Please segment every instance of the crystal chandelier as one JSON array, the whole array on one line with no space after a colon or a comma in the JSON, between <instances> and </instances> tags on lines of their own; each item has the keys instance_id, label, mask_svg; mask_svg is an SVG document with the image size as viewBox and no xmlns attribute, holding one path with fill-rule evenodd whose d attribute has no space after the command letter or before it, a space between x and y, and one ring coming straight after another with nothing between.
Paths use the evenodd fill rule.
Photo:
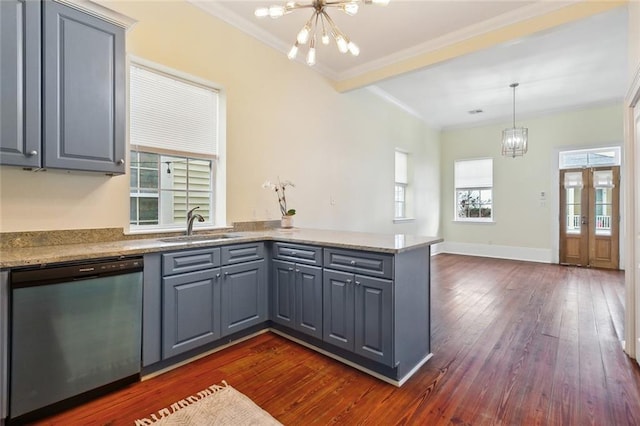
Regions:
<instances>
[{"instance_id":1,"label":"crystal chandelier","mask_svg":"<svg viewBox=\"0 0 640 426\"><path fill-rule=\"evenodd\" d=\"M523 127L516 128L515 121L515 90L520 84L516 82L511 84L509 87L513 88L513 127L511 128L504 129L502 133L502 155L514 158L517 156L522 156L528 151L528 129Z\"/></svg>"},{"instance_id":2,"label":"crystal chandelier","mask_svg":"<svg viewBox=\"0 0 640 426\"><path fill-rule=\"evenodd\" d=\"M255 16L259 18L270 17L275 19L299 9L309 8L313 10L312 15L298 34L295 42L288 54L288 58L292 60L296 58L300 47L309 43L306 60L308 65L313 66L316 62L316 40L319 33L322 44L329 45L331 36L335 40L338 50L342 53L350 53L357 57L360 51L358 46L347 37L336 25L327 12L327 8L336 8L351 16L355 15L358 11L361 3L368 4L387 5L390 0L337 0L333 1L321 0L314 0L309 3L299 3L295 1L288 1L283 5L273 5L269 7L263 7L255 9Z\"/></svg>"}]
</instances>

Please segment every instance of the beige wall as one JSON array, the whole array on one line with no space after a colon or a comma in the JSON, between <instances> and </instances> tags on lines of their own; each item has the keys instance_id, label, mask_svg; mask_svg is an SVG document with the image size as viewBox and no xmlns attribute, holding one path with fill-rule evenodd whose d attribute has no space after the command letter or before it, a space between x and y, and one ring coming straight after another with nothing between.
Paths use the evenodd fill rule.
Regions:
<instances>
[{"instance_id":1,"label":"beige wall","mask_svg":"<svg viewBox=\"0 0 640 426\"><path fill-rule=\"evenodd\" d=\"M292 180L298 186L289 192L290 207L298 210L296 226L388 232L397 231L438 235L439 189L439 142L437 133L429 129L420 121L385 102L365 89L340 95L319 75L243 33L183 2L119 1L108 3L109 7L138 21L127 35L127 53L215 82L222 86L227 96L227 222L279 218L276 196L261 188L262 181L279 177ZM11 231L123 227L128 225L128 176L112 177L51 171L35 173L0 166L0 225L3 232ZM412 152L414 183L420 194L416 199L416 222L393 225L393 161L396 146Z\"/></svg>"},{"instance_id":2,"label":"beige wall","mask_svg":"<svg viewBox=\"0 0 640 426\"><path fill-rule=\"evenodd\" d=\"M629 18L629 35L628 39L629 55L629 71L630 79L634 77L640 68L640 1L634 0L628 4Z\"/></svg>"},{"instance_id":3,"label":"beige wall","mask_svg":"<svg viewBox=\"0 0 640 426\"><path fill-rule=\"evenodd\" d=\"M472 251L478 249L482 253L512 257L529 258L533 260L550 261L553 247L557 244L552 230L557 226L557 168L557 153L560 148L575 149L600 145L623 144L622 104L554 114L549 116L519 120L518 124L529 128L529 151L524 157L512 158L501 157L500 140L502 128L510 126L507 122L495 125L446 131L442 133L441 161L442 197L442 233L448 249L462 247ZM453 165L455 160L489 156L494 159L494 206L495 224L453 222L454 211ZM546 192L546 202L540 199L540 192Z\"/></svg>"}]
</instances>

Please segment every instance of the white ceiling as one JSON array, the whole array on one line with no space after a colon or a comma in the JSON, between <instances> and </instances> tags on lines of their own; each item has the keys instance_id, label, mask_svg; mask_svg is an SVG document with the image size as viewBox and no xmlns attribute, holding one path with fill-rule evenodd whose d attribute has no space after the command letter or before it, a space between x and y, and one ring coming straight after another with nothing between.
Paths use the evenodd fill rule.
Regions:
<instances>
[{"instance_id":1,"label":"white ceiling","mask_svg":"<svg viewBox=\"0 0 640 426\"><path fill-rule=\"evenodd\" d=\"M378 82L372 88L375 92L405 108L435 128L446 128L512 119L512 82L520 82L516 95L517 118L523 118L551 111L571 109L623 99L627 81L627 7L619 8L526 37ZM360 46L361 52L358 57L340 54L334 45L317 47L317 64L313 69L336 81L353 77L503 26L558 9L573 2L547 1L412 1L392 0L387 7L363 5L356 16L348 16L332 9L329 13L340 29ZM256 19L253 14L256 7L284 3L284 1L229 1L195 0L198 6L286 54L294 41L297 33L311 15L310 10L296 11L278 19ZM468 111L481 108L483 113L471 115ZM304 49L298 59L304 60Z\"/></svg>"}]
</instances>

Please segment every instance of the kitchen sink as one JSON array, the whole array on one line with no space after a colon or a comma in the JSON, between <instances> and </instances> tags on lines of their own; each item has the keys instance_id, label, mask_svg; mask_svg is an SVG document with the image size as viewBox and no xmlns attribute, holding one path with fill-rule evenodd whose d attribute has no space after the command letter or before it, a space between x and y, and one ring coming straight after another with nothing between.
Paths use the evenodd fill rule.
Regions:
<instances>
[{"instance_id":1,"label":"kitchen sink","mask_svg":"<svg viewBox=\"0 0 640 426\"><path fill-rule=\"evenodd\" d=\"M160 238L159 241L173 243L203 242L211 242L227 240L241 237L239 235L223 234L211 234L209 235L192 235L188 236L186 235L171 237L164 238Z\"/></svg>"}]
</instances>

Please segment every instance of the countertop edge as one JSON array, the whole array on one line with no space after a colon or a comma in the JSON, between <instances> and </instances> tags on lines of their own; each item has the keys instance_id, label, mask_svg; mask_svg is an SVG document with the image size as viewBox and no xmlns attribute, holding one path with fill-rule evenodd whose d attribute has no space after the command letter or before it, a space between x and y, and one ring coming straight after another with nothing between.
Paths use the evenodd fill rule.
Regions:
<instances>
[{"instance_id":1,"label":"countertop edge","mask_svg":"<svg viewBox=\"0 0 640 426\"><path fill-rule=\"evenodd\" d=\"M275 235L268 231L251 231L247 232L237 232L238 237L216 241L188 242L164 242L151 238L147 239L125 240L100 243L82 244L73 244L14 249L6 249L0 250L0 270L41 265L42 266L60 263L96 259L127 257L178 250L225 246L259 241L268 242L280 242L312 245L317 246L395 254L426 247L442 242L443 238L435 237L419 237L422 241L398 248L385 247L352 242L342 242L328 239L324 240L283 234ZM8 251L24 254L21 259L2 259ZM328 235L341 231L326 231ZM377 235L363 233L360 235Z\"/></svg>"}]
</instances>

